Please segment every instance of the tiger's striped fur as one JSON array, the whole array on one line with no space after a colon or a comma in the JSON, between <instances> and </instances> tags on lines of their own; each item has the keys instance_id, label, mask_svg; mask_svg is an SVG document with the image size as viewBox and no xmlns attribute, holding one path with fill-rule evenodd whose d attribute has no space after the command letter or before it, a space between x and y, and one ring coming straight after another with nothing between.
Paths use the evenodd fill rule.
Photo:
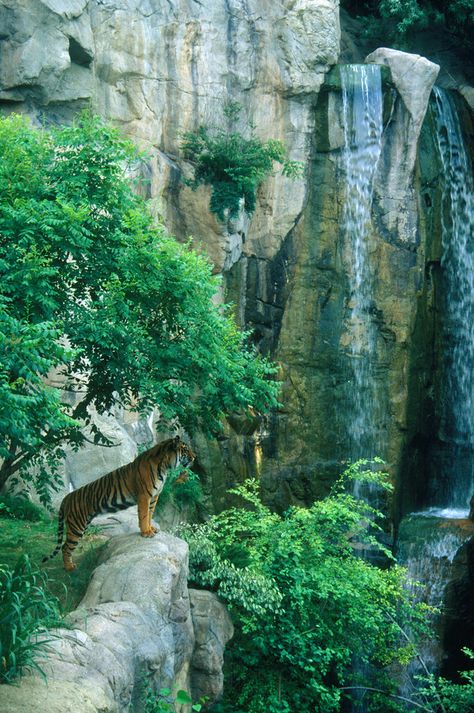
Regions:
<instances>
[{"instance_id":1,"label":"tiger's striped fur","mask_svg":"<svg viewBox=\"0 0 474 713\"><path fill-rule=\"evenodd\" d=\"M163 488L169 470L181 466L185 467L191 465L195 456L193 451L177 436L153 447L139 456L131 463L121 467L81 487L65 496L60 507L58 517L58 534L57 545L53 553L42 560L44 562L55 556L62 547L64 566L68 572L76 568L72 560L72 554L93 517L102 512L114 512L138 503L138 521L140 533L143 537L153 537L157 530L151 523L158 497ZM63 545L64 523L66 527L66 538Z\"/></svg>"}]
</instances>

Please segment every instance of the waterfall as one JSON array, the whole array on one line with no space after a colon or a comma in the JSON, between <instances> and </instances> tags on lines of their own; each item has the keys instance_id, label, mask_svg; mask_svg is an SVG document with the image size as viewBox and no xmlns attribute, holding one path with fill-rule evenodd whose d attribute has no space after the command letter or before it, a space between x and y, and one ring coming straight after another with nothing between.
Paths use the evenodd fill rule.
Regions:
<instances>
[{"instance_id":1,"label":"waterfall","mask_svg":"<svg viewBox=\"0 0 474 713\"><path fill-rule=\"evenodd\" d=\"M434 87L434 113L437 131L437 141L442 170L442 270L445 300L443 312L443 374L441 392L440 441L450 445L448 456L442 459L442 466L434 478L434 488L431 497L432 504L445 507L467 509L469 500L474 491L474 186L471 164L463 137L458 114L454 101L448 93Z\"/></svg>"},{"instance_id":2,"label":"waterfall","mask_svg":"<svg viewBox=\"0 0 474 713\"><path fill-rule=\"evenodd\" d=\"M381 71L379 65L343 65L341 71L342 105L344 141L342 160L345 182L345 193L342 223L349 288L347 327L347 343L352 373L348 396L348 438L349 446L348 457L353 461L362 458L370 458L380 453L378 421L376 410L378 402L374 370L376 358L376 328L373 317L374 312L373 291L374 277L370 262L370 243L372 236L372 223L371 218L374 177L381 152L382 138L382 92ZM360 661L354 661L353 669L355 676L370 681L370 669ZM367 709L363 694L355 694L352 710L364 713ZM375 493L355 482L354 495L372 500Z\"/></svg>"},{"instance_id":3,"label":"waterfall","mask_svg":"<svg viewBox=\"0 0 474 713\"><path fill-rule=\"evenodd\" d=\"M380 66L376 65L346 65L341 68L344 143L342 158L346 189L343 217L343 228L350 296L348 303L347 333L348 352L352 368L352 378L348 395L349 409L349 456L352 461L362 457L371 457L382 452L380 421L376 412L379 401L376 391L375 367L376 357L376 330L373 294L374 276L370 261L372 230L371 216L374 178L381 151L382 139L382 87Z\"/></svg>"},{"instance_id":4,"label":"waterfall","mask_svg":"<svg viewBox=\"0 0 474 713\"><path fill-rule=\"evenodd\" d=\"M440 165L442 268L442 376L439 391L439 431L431 466L432 476L426 503L429 507L422 512L409 515L400 522L397 559L407 568L410 579L424 585L419 591L420 599L440 610L441 614L430 616L434 634L421 644L420 658L431 672L439 670L444 655L440 639L443 626L443 610L447 585L452 575L453 560L462 545L470 536L471 530L465 526L469 500L474 491L474 190L471 163L467 152L455 103L448 93L435 87L433 91L433 111ZM409 697L415 684L413 678L424 672L419 662L414 660L402 685L402 692Z\"/></svg>"},{"instance_id":5,"label":"waterfall","mask_svg":"<svg viewBox=\"0 0 474 713\"><path fill-rule=\"evenodd\" d=\"M470 537L470 530L458 525L459 521L455 519L449 520L441 515L436 518L433 510L410 514L402 520L398 536L397 559L407 569L409 581L408 588L412 590L416 601L421 601L437 609L440 613L427 614L433 634L425 637L418 645L418 657L412 661L405 672L401 675L400 690L402 694L409 698L417 687L417 676L426 675L427 670L433 673L439 671L443 656L443 648L441 643L443 628L443 608L448 584L453 575L453 561L460 548Z\"/></svg>"}]
</instances>

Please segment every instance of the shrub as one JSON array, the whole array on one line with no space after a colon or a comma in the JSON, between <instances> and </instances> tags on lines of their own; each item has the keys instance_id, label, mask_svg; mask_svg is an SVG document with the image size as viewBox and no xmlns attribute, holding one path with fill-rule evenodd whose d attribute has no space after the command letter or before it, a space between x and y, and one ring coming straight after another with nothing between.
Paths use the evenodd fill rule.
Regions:
<instances>
[{"instance_id":1,"label":"shrub","mask_svg":"<svg viewBox=\"0 0 474 713\"><path fill-rule=\"evenodd\" d=\"M25 497L0 496L0 516L8 517L14 519L24 520L32 522L39 522L48 519L44 509Z\"/></svg>"},{"instance_id":2,"label":"shrub","mask_svg":"<svg viewBox=\"0 0 474 713\"><path fill-rule=\"evenodd\" d=\"M462 671L459 675L461 683L456 683L441 677L437 677L433 675L426 677L421 677L421 684L417 692L417 697L430 706L428 710L433 711L433 713L440 711L443 713L454 713L474 711L474 670ZM463 649L463 651L470 660L474 661L474 652L468 649Z\"/></svg>"},{"instance_id":3,"label":"shrub","mask_svg":"<svg viewBox=\"0 0 474 713\"><path fill-rule=\"evenodd\" d=\"M193 582L214 590L228 603L234 619L236 634L228 649L226 686L227 696L219 710L250 713L307 713L339 711L343 686L350 681L353 658L380 668L394 660L405 661L413 655L413 649L400 634L400 625L409 620L414 631L422 627L426 609L413 604L410 594L403 589L406 571L396 566L383 570L372 565L358 554L365 548L380 550L390 559L390 553L377 543L379 513L349 493L346 483L355 477L387 487L383 476L361 464L348 470L327 498L306 509L292 506L283 516L273 512L259 501L257 482L250 481L232 491L244 499L246 508L233 508L213 517L203 525L183 528L181 534L190 544L190 575Z\"/></svg>"},{"instance_id":4,"label":"shrub","mask_svg":"<svg viewBox=\"0 0 474 713\"><path fill-rule=\"evenodd\" d=\"M275 162L281 164L283 174L292 177L301 175L302 165L287 158L284 144L277 140L262 141L254 136L247 138L235 131L230 132L219 128L212 130L202 126L197 131L185 133L181 144L185 158L192 162L195 170L194 179L187 183L194 189L203 183L211 186L210 210L222 220L226 218L226 210L230 219L238 214L243 199L245 211L250 215L255 210L256 200L256 192L260 184L272 173Z\"/></svg>"},{"instance_id":5,"label":"shrub","mask_svg":"<svg viewBox=\"0 0 474 713\"><path fill-rule=\"evenodd\" d=\"M199 703L193 703L191 698L187 692L183 690L179 690L174 694L172 690L168 688L161 688L157 695L152 688L148 688L146 692L144 713L174 713L176 709L175 705L184 706L191 706L191 711L198 713L202 710L203 704L205 700L203 697Z\"/></svg>"},{"instance_id":6,"label":"shrub","mask_svg":"<svg viewBox=\"0 0 474 713\"><path fill-rule=\"evenodd\" d=\"M180 510L190 506L195 506L202 502L203 498L203 492L198 475L190 470L186 469L186 475L183 475L183 470L181 466L168 474L165 484L158 501L158 511L166 504L171 502Z\"/></svg>"},{"instance_id":7,"label":"shrub","mask_svg":"<svg viewBox=\"0 0 474 713\"><path fill-rule=\"evenodd\" d=\"M27 555L21 555L13 569L0 565L0 683L9 683L21 675L26 668L33 668L43 673L36 658L44 649L50 639L44 638L47 627L52 626L58 622L60 616L58 600L46 591L46 575L32 566Z\"/></svg>"}]
</instances>

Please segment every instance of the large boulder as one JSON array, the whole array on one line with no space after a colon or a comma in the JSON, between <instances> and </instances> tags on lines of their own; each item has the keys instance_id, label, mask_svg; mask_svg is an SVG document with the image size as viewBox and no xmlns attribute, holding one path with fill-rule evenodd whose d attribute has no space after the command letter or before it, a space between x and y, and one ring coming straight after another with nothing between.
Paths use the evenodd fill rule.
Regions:
<instances>
[{"instance_id":1,"label":"large boulder","mask_svg":"<svg viewBox=\"0 0 474 713\"><path fill-rule=\"evenodd\" d=\"M416 245L418 228L417 198L414 183L414 176L420 132L425 116L431 91L440 69L438 65L421 56L387 48L379 48L366 57L365 62L385 65L390 68L391 76L398 95L392 110L392 116L385 132L384 158L382 162L375 188L379 200L381 220L386 230L397 240L412 246Z\"/></svg>"},{"instance_id":2,"label":"large boulder","mask_svg":"<svg viewBox=\"0 0 474 713\"><path fill-rule=\"evenodd\" d=\"M195 644L190 665L190 673L191 691L193 700L199 700L204 697L210 701L218 699L223 687L223 673L224 651L227 641L233 636L233 625L227 610L221 604L213 593L201 590L190 589L189 593L195 638Z\"/></svg>"},{"instance_id":3,"label":"large boulder","mask_svg":"<svg viewBox=\"0 0 474 713\"><path fill-rule=\"evenodd\" d=\"M176 687L205 694L212 703L222 692L222 665L224 644L232 636L232 625L224 606L209 592L193 592L195 615L191 615L190 599L187 587L188 551L186 543L168 534L159 533L152 539L143 539L137 533L128 535L121 535L110 540L81 603L66 619L67 628L55 630L40 664L47 677L47 682L34 672L22 678L18 687L3 687L0 699L0 713L41 712L46 709L52 713L124 713L130 711L142 711L145 688Z\"/></svg>"}]
</instances>

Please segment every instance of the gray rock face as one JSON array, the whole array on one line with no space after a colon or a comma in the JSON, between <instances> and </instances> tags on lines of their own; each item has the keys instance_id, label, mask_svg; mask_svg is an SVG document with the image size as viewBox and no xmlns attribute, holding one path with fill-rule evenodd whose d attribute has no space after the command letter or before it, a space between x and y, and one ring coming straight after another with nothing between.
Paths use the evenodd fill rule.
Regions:
<instances>
[{"instance_id":1,"label":"gray rock face","mask_svg":"<svg viewBox=\"0 0 474 713\"><path fill-rule=\"evenodd\" d=\"M228 612L211 592L199 590L189 589L191 608L191 614L194 628L195 640L195 645L190 665L191 689L193 700L199 700L203 697L210 701L215 700L219 697L223 687L223 673L224 651L227 641L233 636L233 626Z\"/></svg>"},{"instance_id":2,"label":"gray rock face","mask_svg":"<svg viewBox=\"0 0 474 713\"><path fill-rule=\"evenodd\" d=\"M288 146L291 158L304 161L308 155L312 125L312 104L329 65L337 61L340 33L337 0L229 0L208 0L199 3L177 0L165 3L137 0L49 0L43 3L38 0L2 0L0 5L6 29L0 77L0 99L7 107L33 114L45 113L52 120L71 119L80 104L89 101L106 118L123 126L128 134L152 151L149 170L151 196L157 197L169 228L180 236L193 235L197 242L202 241L218 270L227 269L245 252L258 252L271 257L300 214L305 194L304 180L294 182L280 175L268 181L251 224L220 225L207 210L208 194L204 188L196 193L176 183L182 171L187 169L178 158L180 134L201 124L223 123L223 106L230 98L243 104L241 130L253 123L262 139L282 139ZM170 199L169 185L179 188Z\"/></svg>"},{"instance_id":3,"label":"gray rock face","mask_svg":"<svg viewBox=\"0 0 474 713\"><path fill-rule=\"evenodd\" d=\"M414 172L418 149L418 141L432 88L439 73L440 67L421 56L386 48L380 48L366 57L366 62L388 66L400 99L395 102L391 121L385 133L385 151L384 170L378 178L375 188L378 195L381 216L386 230L396 235L399 240L413 245L416 241L418 219L414 181Z\"/></svg>"},{"instance_id":4,"label":"gray rock face","mask_svg":"<svg viewBox=\"0 0 474 713\"><path fill-rule=\"evenodd\" d=\"M225 608L212 593L193 591L194 611L192 617L187 582L187 544L177 538L161 533L146 542L137 534L117 536L110 541L83 600L78 609L67 617L68 629L56 630L57 636L48 645L48 652L41 665L48 678L47 686L37 674L24 677L18 687L2 687L0 713L37 712L48 710L54 713L69 711L79 713L121 713L143 710L143 692L149 684L158 691L161 687L176 687L191 691L203 692L213 701L222 693L222 670L223 648L232 634L232 625ZM203 652L209 655L209 661L203 660Z\"/></svg>"}]
</instances>

